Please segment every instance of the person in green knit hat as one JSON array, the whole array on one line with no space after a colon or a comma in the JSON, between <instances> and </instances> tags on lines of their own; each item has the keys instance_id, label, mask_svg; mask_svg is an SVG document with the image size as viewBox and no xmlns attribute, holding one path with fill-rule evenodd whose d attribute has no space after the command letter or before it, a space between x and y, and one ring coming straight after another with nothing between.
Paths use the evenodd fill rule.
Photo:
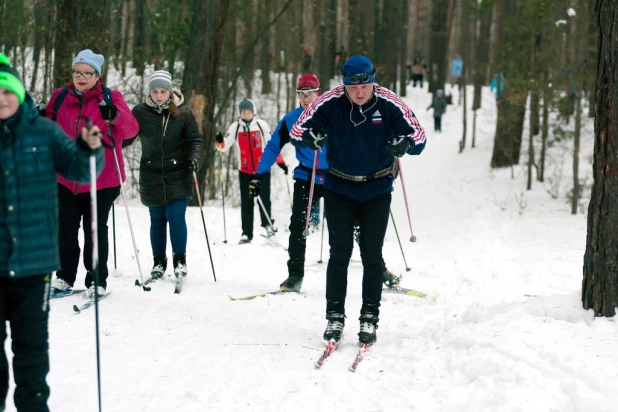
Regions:
<instances>
[{"instance_id":1,"label":"person in green knit hat","mask_svg":"<svg viewBox=\"0 0 618 412\"><path fill-rule=\"evenodd\" d=\"M71 140L56 123L40 116L31 97L26 91L18 73L10 64L6 55L0 53L0 311L0 412L4 412L9 386L8 360L4 349L7 336L7 321L10 325L13 356L13 374L15 382L14 401L17 411L46 412L50 390L46 382L46 376L49 371L48 322L50 281L51 273L59 268L58 233L57 221L58 215L56 172L74 181L85 182L90 181L89 156L95 154L98 174L102 170L104 161L99 128L95 126L91 130L81 129L81 139Z\"/></svg>"}]
</instances>

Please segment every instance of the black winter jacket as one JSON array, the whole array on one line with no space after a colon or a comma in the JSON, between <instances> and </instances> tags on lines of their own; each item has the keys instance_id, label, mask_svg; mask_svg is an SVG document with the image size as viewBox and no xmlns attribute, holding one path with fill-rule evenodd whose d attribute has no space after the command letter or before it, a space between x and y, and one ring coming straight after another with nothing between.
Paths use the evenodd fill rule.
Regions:
<instances>
[{"instance_id":1,"label":"black winter jacket","mask_svg":"<svg viewBox=\"0 0 618 412\"><path fill-rule=\"evenodd\" d=\"M188 106L182 106L183 97L180 91L174 90L174 101L179 108L179 113L175 116L171 115L167 109L160 112L147 103L142 103L133 108L132 112L139 124L139 136L142 146L142 154L140 162L139 189L141 201L145 206L160 206L174 200L191 198L194 185L192 172L190 168L191 160L196 158L202 165L203 149L203 142L195 119Z\"/></svg>"}]
</instances>

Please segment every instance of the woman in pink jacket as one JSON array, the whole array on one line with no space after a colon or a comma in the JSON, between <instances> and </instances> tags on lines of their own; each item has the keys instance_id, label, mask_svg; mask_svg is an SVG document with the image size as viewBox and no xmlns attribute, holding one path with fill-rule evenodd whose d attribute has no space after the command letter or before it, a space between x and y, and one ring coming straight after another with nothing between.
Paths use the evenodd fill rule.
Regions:
<instances>
[{"instance_id":1,"label":"woman in pink jacket","mask_svg":"<svg viewBox=\"0 0 618 412\"><path fill-rule=\"evenodd\" d=\"M107 263L109 246L107 220L113 203L120 193L120 186L125 179L124 162L122 151L122 140L132 138L138 134L139 126L119 91L106 89L101 73L104 57L87 49L80 52L73 61L72 70L72 83L67 87L55 90L46 108L46 116L54 120L74 139L88 117L103 133L102 140L105 147L105 166L97 181L97 192L99 263L100 285L96 293L102 295L107 287L108 268ZM83 218L84 246L83 260L87 272L85 283L89 296L93 296L95 292L93 284L90 191L90 184L77 184L58 175L60 267L52 284L53 289L65 291L73 287L76 277L80 253L78 237L80 223ZM118 158L121 177L117 173L114 156L114 150Z\"/></svg>"}]
</instances>

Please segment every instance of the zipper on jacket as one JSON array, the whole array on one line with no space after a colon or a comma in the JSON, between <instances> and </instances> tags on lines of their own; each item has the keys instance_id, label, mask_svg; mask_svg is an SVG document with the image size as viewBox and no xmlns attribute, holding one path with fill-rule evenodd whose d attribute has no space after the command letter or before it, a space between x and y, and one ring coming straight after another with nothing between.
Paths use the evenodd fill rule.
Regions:
<instances>
[{"instance_id":1,"label":"zipper on jacket","mask_svg":"<svg viewBox=\"0 0 618 412\"><path fill-rule=\"evenodd\" d=\"M164 177L164 149L163 140L165 136L165 131L166 127L165 120L165 116L163 113L162 118L162 136L160 141L162 156L161 154L162 166L162 171L161 178L163 186L164 201L167 203L166 191Z\"/></svg>"},{"instance_id":2,"label":"zipper on jacket","mask_svg":"<svg viewBox=\"0 0 618 412\"><path fill-rule=\"evenodd\" d=\"M76 121L75 130L75 141L77 141L81 114L83 103L83 96L77 96L79 101L79 105L78 116ZM75 188L73 194L76 195L78 194L78 183L75 183Z\"/></svg>"},{"instance_id":3,"label":"zipper on jacket","mask_svg":"<svg viewBox=\"0 0 618 412\"><path fill-rule=\"evenodd\" d=\"M248 140L249 149L252 164L251 165L251 170L253 170L253 172L254 176L257 171L258 170L254 170L255 166L255 164L253 156L253 148L255 148L255 147L254 143L252 146L252 143L253 139L251 139L250 132L250 122L249 125L249 129L245 126L242 127L247 130L245 133Z\"/></svg>"}]
</instances>

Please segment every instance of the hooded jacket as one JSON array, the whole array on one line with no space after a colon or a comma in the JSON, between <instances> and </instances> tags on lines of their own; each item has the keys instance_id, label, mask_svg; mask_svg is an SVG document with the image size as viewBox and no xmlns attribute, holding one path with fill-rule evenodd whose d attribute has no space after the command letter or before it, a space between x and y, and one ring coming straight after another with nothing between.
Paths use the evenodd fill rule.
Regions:
<instances>
[{"instance_id":1,"label":"hooded jacket","mask_svg":"<svg viewBox=\"0 0 618 412\"><path fill-rule=\"evenodd\" d=\"M102 140L109 147L105 147L105 166L97 181L97 190L119 186L126 178L124 167L124 161L122 153L122 140L135 137L138 131L138 125L120 91L112 90L112 100L118 111L117 118L110 122L114 149L111 148L112 144L106 122L102 118L99 105L104 99L103 93L104 79L100 77L98 83L90 90L83 92L80 96L76 94L74 85L70 83L69 90L56 114L56 121L73 140L79 135L81 128L85 126L85 117L89 118L93 124L99 127L102 133ZM90 184L78 184L58 175L57 181L75 193L86 193L90 191ZM53 120L53 113L55 101L62 88L54 91L49 102L46 107L46 117ZM119 179L115 163L114 154L112 150L116 150L122 180Z\"/></svg>"},{"instance_id":2,"label":"hooded jacket","mask_svg":"<svg viewBox=\"0 0 618 412\"><path fill-rule=\"evenodd\" d=\"M66 180L85 182L90 180L89 157L94 154L98 173L103 169L104 159L102 146L92 152L80 139L79 143L71 140L57 124L40 116L30 96L26 93L26 99L15 115L4 121L0 120L0 166L2 170L0 177L0 277L20 278L51 273L59 268L58 229L58 208L56 172Z\"/></svg>"},{"instance_id":3,"label":"hooded jacket","mask_svg":"<svg viewBox=\"0 0 618 412\"><path fill-rule=\"evenodd\" d=\"M240 172L252 175L257 173L258 167L263 154L263 151L267 144L271 135L270 127L264 120L258 119L254 116L252 120L248 124L240 118L230 125L224 137L224 144L221 151L225 152L235 145L237 145L238 163ZM284 162L281 158L278 163Z\"/></svg>"},{"instance_id":4,"label":"hooded jacket","mask_svg":"<svg viewBox=\"0 0 618 412\"><path fill-rule=\"evenodd\" d=\"M142 146L142 154L140 162L139 190L141 201L145 206L160 206L177 199L187 199L192 197L194 181L190 167L192 159L197 159L202 165L203 149L203 142L195 119L188 106L183 106L184 98L179 90L173 89L173 100L179 111L175 117L167 109L159 110L154 108L146 96L146 101L134 107L133 113L139 124L139 136Z\"/></svg>"}]
</instances>

